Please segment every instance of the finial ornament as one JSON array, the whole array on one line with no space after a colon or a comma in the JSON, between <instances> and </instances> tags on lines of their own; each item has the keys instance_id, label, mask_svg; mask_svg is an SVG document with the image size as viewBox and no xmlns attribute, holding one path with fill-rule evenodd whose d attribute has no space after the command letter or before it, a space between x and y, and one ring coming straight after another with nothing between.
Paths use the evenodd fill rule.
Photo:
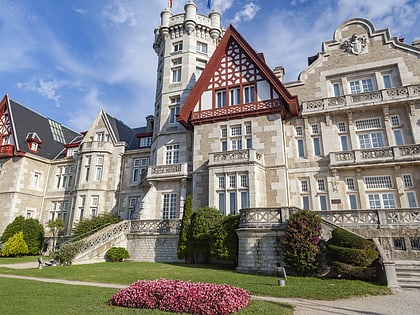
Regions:
<instances>
[{"instance_id":1,"label":"finial ornament","mask_svg":"<svg viewBox=\"0 0 420 315\"><path fill-rule=\"evenodd\" d=\"M345 51L355 55L358 55L367 50L367 40L365 36L358 36L357 34L353 34L352 37L346 40L342 43L340 47Z\"/></svg>"}]
</instances>

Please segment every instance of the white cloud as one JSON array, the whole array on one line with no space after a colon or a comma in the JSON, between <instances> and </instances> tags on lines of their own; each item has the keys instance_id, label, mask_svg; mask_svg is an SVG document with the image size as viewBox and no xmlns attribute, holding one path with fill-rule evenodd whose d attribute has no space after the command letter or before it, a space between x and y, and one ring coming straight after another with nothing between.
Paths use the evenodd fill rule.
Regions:
<instances>
[{"instance_id":1,"label":"white cloud","mask_svg":"<svg viewBox=\"0 0 420 315\"><path fill-rule=\"evenodd\" d=\"M226 11L232 6L233 2L233 0L213 0L212 3L212 8L213 8L218 11L222 14Z\"/></svg>"},{"instance_id":2,"label":"white cloud","mask_svg":"<svg viewBox=\"0 0 420 315\"><path fill-rule=\"evenodd\" d=\"M127 24L134 27L137 23L134 12L132 10L129 6L124 4L118 0L112 0L111 3L105 6L101 13L102 17L110 23L113 24Z\"/></svg>"},{"instance_id":3,"label":"white cloud","mask_svg":"<svg viewBox=\"0 0 420 315\"><path fill-rule=\"evenodd\" d=\"M232 23L237 24L241 22L242 21L248 21L252 20L260 9L260 7L256 4L252 2L246 3L242 10L236 13Z\"/></svg>"}]
</instances>

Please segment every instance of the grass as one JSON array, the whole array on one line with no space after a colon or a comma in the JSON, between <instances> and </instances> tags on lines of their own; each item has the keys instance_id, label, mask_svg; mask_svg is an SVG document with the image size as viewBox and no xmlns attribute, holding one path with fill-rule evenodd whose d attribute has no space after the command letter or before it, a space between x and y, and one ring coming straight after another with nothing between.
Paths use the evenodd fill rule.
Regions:
<instances>
[{"instance_id":1,"label":"grass","mask_svg":"<svg viewBox=\"0 0 420 315\"><path fill-rule=\"evenodd\" d=\"M119 263L104 263L64 267L62 266L37 269L37 257L27 257L17 258L0 258L0 264L34 262L34 269L13 269L5 267L0 267L0 273L59 279L120 284L128 285L140 279L156 279L160 278L189 280L195 282L226 283L246 289L253 295L333 300L352 296L386 294L390 291L385 287L360 281L291 277L287 278L285 288L277 285L277 277L240 274L225 266L127 262ZM49 283L26 280L1 278L0 283L1 300L8 303L0 303L0 314L33 314L52 315L58 312L62 314L126 314L167 315L171 313L154 310L142 310L107 306L112 295L118 292L118 289ZM274 302L253 300L250 305L236 314L241 315L268 314L293 315L293 306Z\"/></svg>"},{"instance_id":2,"label":"grass","mask_svg":"<svg viewBox=\"0 0 420 315\"><path fill-rule=\"evenodd\" d=\"M4 257L0 256L0 264L13 264L20 263L33 262L34 264L34 266L38 264L37 263L38 256L31 256L13 257ZM47 257L43 257L44 262L50 259Z\"/></svg>"}]
</instances>

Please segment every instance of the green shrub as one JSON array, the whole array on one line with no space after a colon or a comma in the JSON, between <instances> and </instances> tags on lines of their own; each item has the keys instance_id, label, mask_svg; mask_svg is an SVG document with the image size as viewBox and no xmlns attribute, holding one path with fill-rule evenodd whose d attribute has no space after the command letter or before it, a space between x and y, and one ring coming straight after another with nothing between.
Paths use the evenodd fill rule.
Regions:
<instances>
[{"instance_id":1,"label":"green shrub","mask_svg":"<svg viewBox=\"0 0 420 315\"><path fill-rule=\"evenodd\" d=\"M113 262L121 262L125 259L130 258L130 256L128 252L125 248L119 247L112 247L106 252L105 257L109 260Z\"/></svg>"},{"instance_id":2,"label":"green shrub","mask_svg":"<svg viewBox=\"0 0 420 315\"><path fill-rule=\"evenodd\" d=\"M67 265L67 266L71 265L73 261L76 256L80 251L82 246L83 246L83 241L76 241L78 242L67 243L60 245L60 247L54 254L53 258L61 264L63 265Z\"/></svg>"},{"instance_id":3,"label":"green shrub","mask_svg":"<svg viewBox=\"0 0 420 315\"><path fill-rule=\"evenodd\" d=\"M122 220L115 214L107 213L106 214L102 214L93 217L89 219L84 219L79 222L75 227L73 231L73 240L79 240L88 236L94 233L108 225L117 223Z\"/></svg>"},{"instance_id":4,"label":"green shrub","mask_svg":"<svg viewBox=\"0 0 420 315\"><path fill-rule=\"evenodd\" d=\"M24 255L29 253L28 247L24 239L23 231L19 231L21 232L18 232L7 240L2 251L2 256L19 256Z\"/></svg>"},{"instance_id":5,"label":"green shrub","mask_svg":"<svg viewBox=\"0 0 420 315\"><path fill-rule=\"evenodd\" d=\"M343 247L362 249L371 249L376 250L375 244L371 241L349 232L347 230L340 228L336 228L332 233L332 237L328 243L332 245Z\"/></svg>"},{"instance_id":6,"label":"green shrub","mask_svg":"<svg viewBox=\"0 0 420 315\"><path fill-rule=\"evenodd\" d=\"M0 241L6 242L8 239L20 231L23 231L24 239L28 247L28 254L33 255L37 255L42 248L44 239L44 229L38 220L32 218L26 219L22 216L17 216L6 228L3 234L0 239Z\"/></svg>"},{"instance_id":7,"label":"green shrub","mask_svg":"<svg viewBox=\"0 0 420 315\"><path fill-rule=\"evenodd\" d=\"M179 259L186 259L186 261L189 261L188 246L188 231L190 224L191 217L193 212L192 203L192 196L188 195L184 204L184 210L182 218L179 236L177 252L177 255Z\"/></svg>"},{"instance_id":8,"label":"green shrub","mask_svg":"<svg viewBox=\"0 0 420 315\"><path fill-rule=\"evenodd\" d=\"M214 252L214 248L213 244L215 239L215 235L220 227L223 217L220 211L215 208L207 207L203 207L196 210L191 217L191 221L188 233L188 250L192 255L191 259L193 263L208 262L212 251Z\"/></svg>"},{"instance_id":9,"label":"green shrub","mask_svg":"<svg viewBox=\"0 0 420 315\"><path fill-rule=\"evenodd\" d=\"M339 278L347 279L352 280L352 279L365 280L369 280L373 279L376 275L376 268L374 267L364 267L356 266L336 261L332 263L333 267Z\"/></svg>"},{"instance_id":10,"label":"green shrub","mask_svg":"<svg viewBox=\"0 0 420 315\"><path fill-rule=\"evenodd\" d=\"M321 218L316 213L305 210L298 210L290 215L290 217L287 223L283 245L285 252L285 257L289 267L290 268L299 275L310 275L315 273L319 269L318 254L320 251L318 244L320 240L321 222Z\"/></svg>"},{"instance_id":11,"label":"green shrub","mask_svg":"<svg viewBox=\"0 0 420 315\"><path fill-rule=\"evenodd\" d=\"M215 256L219 259L232 261L236 265L237 261L238 249L238 239L237 235L235 231L239 227L239 223L240 215L230 216L223 217L220 228L216 229L215 238L211 246L211 254Z\"/></svg>"},{"instance_id":12,"label":"green shrub","mask_svg":"<svg viewBox=\"0 0 420 315\"><path fill-rule=\"evenodd\" d=\"M341 247L329 244L327 248L329 252L330 257L335 261L337 261L356 266L366 267L371 265L378 257L377 251L373 249L363 249L355 248Z\"/></svg>"}]
</instances>

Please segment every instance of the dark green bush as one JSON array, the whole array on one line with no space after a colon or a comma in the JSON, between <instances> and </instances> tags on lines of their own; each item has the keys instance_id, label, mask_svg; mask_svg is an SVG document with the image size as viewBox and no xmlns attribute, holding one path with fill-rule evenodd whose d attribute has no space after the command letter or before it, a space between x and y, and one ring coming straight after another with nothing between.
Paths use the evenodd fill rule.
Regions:
<instances>
[{"instance_id":1,"label":"dark green bush","mask_svg":"<svg viewBox=\"0 0 420 315\"><path fill-rule=\"evenodd\" d=\"M220 228L217 229L214 236L215 238L211 246L211 254L217 258L224 260L228 260L232 262L236 265L237 261L238 249L238 238L235 230L239 228L240 215L229 215L229 216L223 217Z\"/></svg>"},{"instance_id":2,"label":"dark green bush","mask_svg":"<svg viewBox=\"0 0 420 315\"><path fill-rule=\"evenodd\" d=\"M113 262L121 262L125 259L130 258L130 256L128 252L125 248L121 247L112 247L106 252L105 257L109 260Z\"/></svg>"},{"instance_id":3,"label":"dark green bush","mask_svg":"<svg viewBox=\"0 0 420 315\"><path fill-rule=\"evenodd\" d=\"M318 245L320 240L321 224L321 219L315 212L304 210L298 210L290 215L290 217L287 223L283 245L285 252L285 257L290 269L299 275L311 275L315 274L319 267L318 256L320 249Z\"/></svg>"},{"instance_id":4,"label":"dark green bush","mask_svg":"<svg viewBox=\"0 0 420 315\"><path fill-rule=\"evenodd\" d=\"M88 236L107 226L108 225L117 223L121 221L121 220L117 215L109 213L101 214L102 215L95 216L89 219L84 219L79 222L76 226L73 231L73 240L79 240Z\"/></svg>"},{"instance_id":5,"label":"dark green bush","mask_svg":"<svg viewBox=\"0 0 420 315\"><path fill-rule=\"evenodd\" d=\"M33 255L38 255L43 246L44 236L44 229L38 220L30 218L26 219L22 216L17 216L6 228L2 236L1 235L0 241L6 242L8 239L20 231L23 231L24 239L28 247L28 254Z\"/></svg>"},{"instance_id":6,"label":"dark green bush","mask_svg":"<svg viewBox=\"0 0 420 315\"><path fill-rule=\"evenodd\" d=\"M338 263L337 261L332 263L334 269L337 274L337 276L344 279L348 279L353 280L351 279L365 280L367 281L373 279L376 275L376 268L374 267L363 267L351 265L345 263L339 262Z\"/></svg>"},{"instance_id":7,"label":"dark green bush","mask_svg":"<svg viewBox=\"0 0 420 315\"><path fill-rule=\"evenodd\" d=\"M347 230L340 228L336 228L332 233L332 237L328 243L334 245L342 247L354 248L361 249L371 249L376 250L375 244L371 241L349 232Z\"/></svg>"},{"instance_id":8,"label":"dark green bush","mask_svg":"<svg viewBox=\"0 0 420 315\"><path fill-rule=\"evenodd\" d=\"M190 224L191 217L193 212L192 201L192 196L188 195L185 202L184 206L184 210L182 218L179 236L177 252L177 255L179 259L186 259L186 261L189 261L188 244L188 231Z\"/></svg>"},{"instance_id":9,"label":"dark green bush","mask_svg":"<svg viewBox=\"0 0 420 315\"><path fill-rule=\"evenodd\" d=\"M214 243L216 234L221 225L223 218L223 216L219 210L209 207L204 207L196 210L191 217L191 221L188 233L188 249L191 253L191 258L193 263L208 262L211 254L214 253Z\"/></svg>"},{"instance_id":10,"label":"dark green bush","mask_svg":"<svg viewBox=\"0 0 420 315\"><path fill-rule=\"evenodd\" d=\"M54 254L53 258L58 262L63 265L67 265L67 266L71 265L73 261L76 256L80 251L82 246L83 246L83 241L76 241L78 242L67 243L60 245L60 247Z\"/></svg>"},{"instance_id":11,"label":"dark green bush","mask_svg":"<svg viewBox=\"0 0 420 315\"><path fill-rule=\"evenodd\" d=\"M337 261L345 263L356 266L366 267L371 265L378 257L378 252L374 249L363 249L355 248L341 247L329 244L327 247L329 252L329 254L333 261Z\"/></svg>"}]
</instances>

